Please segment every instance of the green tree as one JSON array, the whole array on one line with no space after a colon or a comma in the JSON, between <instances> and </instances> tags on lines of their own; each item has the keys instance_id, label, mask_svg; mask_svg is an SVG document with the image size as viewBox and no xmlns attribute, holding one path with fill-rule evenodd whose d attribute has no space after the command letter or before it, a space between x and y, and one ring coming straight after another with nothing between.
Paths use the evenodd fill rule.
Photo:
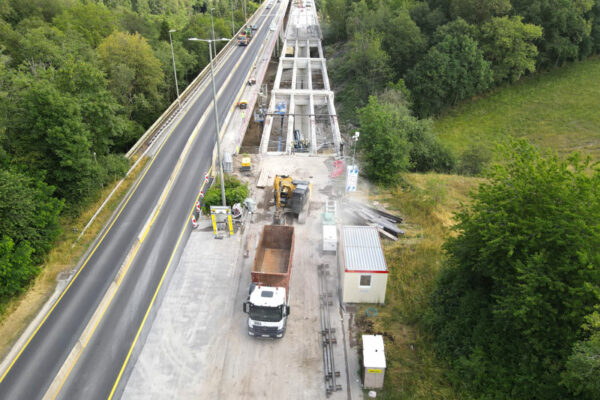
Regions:
<instances>
[{"instance_id":1,"label":"green tree","mask_svg":"<svg viewBox=\"0 0 600 400\"><path fill-rule=\"evenodd\" d=\"M396 17L393 17L389 22L383 38L382 45L383 49L389 54L392 67L397 77L401 76L419 60L425 53L427 46L427 38L421 32L419 28L411 18L407 10L401 10Z\"/></svg>"},{"instance_id":2,"label":"green tree","mask_svg":"<svg viewBox=\"0 0 600 400\"><path fill-rule=\"evenodd\" d=\"M7 141L14 161L32 176L43 176L47 183L57 188L57 195L64 198L71 204L79 204L97 190L102 183L97 181L101 168L93 159L93 154L91 150L90 131L82 119L81 106L75 97L58 90L50 79L40 79L32 81L25 80L18 86L21 95L10 108L12 115L7 131Z\"/></svg>"},{"instance_id":3,"label":"green tree","mask_svg":"<svg viewBox=\"0 0 600 400\"><path fill-rule=\"evenodd\" d=\"M128 136L127 127L128 123L122 115L122 108L117 102L113 95L107 88L107 82L102 71L91 63L69 59L63 65L57 72L56 79L57 86L61 92L70 94L77 99L80 106L80 113L82 121L90 132L91 150L99 156L105 156L114 148L115 142L119 144L131 140Z\"/></svg>"},{"instance_id":4,"label":"green tree","mask_svg":"<svg viewBox=\"0 0 600 400\"><path fill-rule=\"evenodd\" d=\"M478 94L487 89L493 80L489 62L484 59L483 55L476 42L468 36L460 34L454 36L446 35L444 39L429 50L425 57L410 70L406 77L406 83L412 94L414 103L414 108L417 115L423 117L437 113L447 106L456 104L460 101Z\"/></svg>"},{"instance_id":5,"label":"green tree","mask_svg":"<svg viewBox=\"0 0 600 400\"><path fill-rule=\"evenodd\" d=\"M450 362L456 373L457 382L469 388L475 397L564 399L570 397L568 389L559 383L574 342L585 338L581 326L600 301L600 170L590 170L590 162L582 162L576 155L562 161L556 155L544 157L533 146L519 142L503 155L504 163L493 168L486 183L481 184L470 205L457 214L456 235L449 238L444 246L449 260L440 276L432 300L432 310L427 322L434 334L438 352Z\"/></svg>"},{"instance_id":6,"label":"green tree","mask_svg":"<svg viewBox=\"0 0 600 400\"><path fill-rule=\"evenodd\" d=\"M35 254L34 261L39 263L50 248L59 233L58 218L63 206L63 202L53 197L54 188L23 174L2 169L0 173L0 237L10 237L17 245L23 242L29 242Z\"/></svg>"},{"instance_id":7,"label":"green tree","mask_svg":"<svg viewBox=\"0 0 600 400\"><path fill-rule=\"evenodd\" d=\"M388 55L381 47L381 36L372 31L362 34L356 33L351 41L346 44L346 52L339 65L334 68L336 77L345 83L341 94L344 99L343 110L349 116L355 115L355 108L363 106L366 102L369 96L384 88L391 78L390 60Z\"/></svg>"},{"instance_id":8,"label":"green tree","mask_svg":"<svg viewBox=\"0 0 600 400\"><path fill-rule=\"evenodd\" d=\"M457 164L454 156L447 147L440 142L433 131L432 121L428 120L418 119L411 115L410 109L410 94L401 79L397 84L389 85L377 98L380 104L384 104L392 108L395 113L399 116L398 128L402 136L407 138L409 153L409 171L418 172L436 171L439 172L452 172Z\"/></svg>"},{"instance_id":9,"label":"green tree","mask_svg":"<svg viewBox=\"0 0 600 400\"><path fill-rule=\"evenodd\" d=\"M361 168L365 175L375 182L385 184L390 184L396 182L401 172L405 171L410 167L409 152L409 146L406 133L402 128L403 117L407 115L402 115L398 108L389 104L381 104L375 96L370 96L366 106L358 110L361 137L356 146L360 154Z\"/></svg>"},{"instance_id":10,"label":"green tree","mask_svg":"<svg viewBox=\"0 0 600 400\"><path fill-rule=\"evenodd\" d=\"M347 36L346 20L348 16L348 2L345 0L327 0L324 7L325 23L325 36L329 42L333 42L345 40Z\"/></svg>"},{"instance_id":11,"label":"green tree","mask_svg":"<svg viewBox=\"0 0 600 400\"><path fill-rule=\"evenodd\" d=\"M22 242L15 246L14 242L9 236L3 236L0 240L0 301L4 301L21 292L26 284L38 273L39 269L32 261L31 258L33 251L28 242Z\"/></svg>"},{"instance_id":12,"label":"green tree","mask_svg":"<svg viewBox=\"0 0 600 400\"><path fill-rule=\"evenodd\" d=\"M451 0L450 9L451 17L454 19L459 17L464 19L470 23L479 25L493 17L506 15L512 8L510 0Z\"/></svg>"},{"instance_id":13,"label":"green tree","mask_svg":"<svg viewBox=\"0 0 600 400\"><path fill-rule=\"evenodd\" d=\"M600 307L596 307L596 311L586 317L586 322L581 326L586 335L589 335L587 339L579 341L574 344L572 352L566 363L566 369L563 374L563 378L562 382L574 395L583 398L596 400L600 398Z\"/></svg>"},{"instance_id":14,"label":"green tree","mask_svg":"<svg viewBox=\"0 0 600 400\"><path fill-rule=\"evenodd\" d=\"M116 32L106 38L98 47L98 53L102 67L107 74L109 87L121 105L124 105L128 116L143 126L150 126L157 116L161 108L162 100L160 92L164 77L160 62L147 42L141 35Z\"/></svg>"},{"instance_id":15,"label":"green tree","mask_svg":"<svg viewBox=\"0 0 600 400\"><path fill-rule=\"evenodd\" d=\"M579 48L591 34L591 24L586 15L592 8L595 0L512 0L512 4L517 14L523 16L525 22L543 27L543 38L538 41L539 61L543 66L552 66L561 65L567 61L577 59L580 55Z\"/></svg>"},{"instance_id":16,"label":"green tree","mask_svg":"<svg viewBox=\"0 0 600 400\"><path fill-rule=\"evenodd\" d=\"M422 1L418 1L413 3L409 9L409 11L411 18L419 27L425 36L430 37L435 32L438 27L442 26L448 22L448 19L445 13L439 8L435 8L431 9L427 2Z\"/></svg>"},{"instance_id":17,"label":"green tree","mask_svg":"<svg viewBox=\"0 0 600 400\"><path fill-rule=\"evenodd\" d=\"M86 4L75 4L65 10L53 20L54 25L58 28L67 33L75 31L79 34L94 48L98 46L104 38L111 34L117 27L114 14L103 5L91 2Z\"/></svg>"},{"instance_id":18,"label":"green tree","mask_svg":"<svg viewBox=\"0 0 600 400\"><path fill-rule=\"evenodd\" d=\"M525 73L535 71L536 61L538 52L534 42L542 37L542 29L536 25L523 23L520 16L494 18L482 25L479 42L485 58L491 62L491 66L494 76L494 82L499 83L503 81L515 82Z\"/></svg>"}]
</instances>

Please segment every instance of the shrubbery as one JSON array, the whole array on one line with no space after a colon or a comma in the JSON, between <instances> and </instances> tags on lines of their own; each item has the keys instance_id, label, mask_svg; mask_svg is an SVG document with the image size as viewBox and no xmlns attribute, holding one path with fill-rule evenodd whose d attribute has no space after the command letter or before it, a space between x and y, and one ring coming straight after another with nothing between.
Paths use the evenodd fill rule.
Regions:
<instances>
[{"instance_id":1,"label":"shrubbery","mask_svg":"<svg viewBox=\"0 0 600 400\"><path fill-rule=\"evenodd\" d=\"M471 205L463 209L457 216L456 235L449 238L445 246L448 257L446 268L442 270L432 300L432 311L428 319L440 355L448 360L456 374L456 384L467 387L477 397L562 399L584 394L584 398L597 398L597 375L591 379L592 371L598 371L600 355L597 337L599 327L597 309L600 302L600 170L590 170L590 164L575 157L563 162L556 156L544 157L530 145L521 142L504 154L503 162L492 169L487 182L480 185Z\"/></svg>"},{"instance_id":2,"label":"shrubbery","mask_svg":"<svg viewBox=\"0 0 600 400\"><path fill-rule=\"evenodd\" d=\"M237 176L226 174L224 183L226 200L228 206L232 206L236 203L241 203L248 197L249 191L247 185L241 182ZM212 185L205 194L203 210L206 214L210 213L210 206L218 205L222 205L221 194L220 177L217 177Z\"/></svg>"}]
</instances>

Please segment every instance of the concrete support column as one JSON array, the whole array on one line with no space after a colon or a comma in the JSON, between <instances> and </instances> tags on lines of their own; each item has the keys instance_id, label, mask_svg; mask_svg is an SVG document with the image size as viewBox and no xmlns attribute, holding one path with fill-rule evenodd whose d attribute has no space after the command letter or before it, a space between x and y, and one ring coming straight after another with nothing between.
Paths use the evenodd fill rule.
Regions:
<instances>
[{"instance_id":1,"label":"concrete support column","mask_svg":"<svg viewBox=\"0 0 600 400\"><path fill-rule=\"evenodd\" d=\"M292 94L290 97L289 106L287 111L288 113L288 123L286 141L286 145L285 150L287 154L291 154L293 147L293 138L294 124L295 102L295 96Z\"/></svg>"},{"instance_id":2,"label":"concrete support column","mask_svg":"<svg viewBox=\"0 0 600 400\"><path fill-rule=\"evenodd\" d=\"M326 61L325 59L321 59L321 64L322 74L324 85L324 90L328 91L332 90L331 89L328 77L326 65Z\"/></svg>"},{"instance_id":3,"label":"concrete support column","mask_svg":"<svg viewBox=\"0 0 600 400\"><path fill-rule=\"evenodd\" d=\"M273 122L273 115L268 115L265 118L263 132L261 140L260 148L259 152L265 154L268 150L268 145L272 128ZM275 111L276 97L273 89L271 92L271 97L267 111L268 114L272 113Z\"/></svg>"},{"instance_id":4,"label":"concrete support column","mask_svg":"<svg viewBox=\"0 0 600 400\"><path fill-rule=\"evenodd\" d=\"M340 133L338 121L335 109L334 100L334 96L332 92L328 96L328 111L331 116L331 123L334 145L335 152L338 153L339 151L339 147L341 139L341 135Z\"/></svg>"},{"instance_id":5,"label":"concrete support column","mask_svg":"<svg viewBox=\"0 0 600 400\"><path fill-rule=\"evenodd\" d=\"M310 139L310 154L316 154L317 152L316 125L315 111L314 104L314 97L312 92L309 97L309 110L310 118L309 123Z\"/></svg>"},{"instance_id":6,"label":"concrete support column","mask_svg":"<svg viewBox=\"0 0 600 400\"><path fill-rule=\"evenodd\" d=\"M292 70L292 76L291 87L292 91L295 91L296 89L297 71L297 60L298 59L294 58Z\"/></svg>"},{"instance_id":7,"label":"concrete support column","mask_svg":"<svg viewBox=\"0 0 600 400\"><path fill-rule=\"evenodd\" d=\"M309 58L307 65L307 79L308 85L307 89L311 91L313 90L312 77L312 63Z\"/></svg>"},{"instance_id":8,"label":"concrete support column","mask_svg":"<svg viewBox=\"0 0 600 400\"><path fill-rule=\"evenodd\" d=\"M273 87L275 90L280 88L280 84L282 76L283 68L283 63L281 58L280 61L278 65L276 76Z\"/></svg>"}]
</instances>

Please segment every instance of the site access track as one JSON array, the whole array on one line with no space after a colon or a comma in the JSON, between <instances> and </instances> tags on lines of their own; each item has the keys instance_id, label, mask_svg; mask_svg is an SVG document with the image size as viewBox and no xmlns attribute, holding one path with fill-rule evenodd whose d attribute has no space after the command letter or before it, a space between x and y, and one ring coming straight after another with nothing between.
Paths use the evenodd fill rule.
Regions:
<instances>
[{"instance_id":1,"label":"site access track","mask_svg":"<svg viewBox=\"0 0 600 400\"><path fill-rule=\"evenodd\" d=\"M83 350L60 384L57 398L72 399L106 399L115 393L117 380L126 378L121 374L131 353L132 345L165 270L171 264L177 264L177 249L189 236L188 219L205 174L211 166L215 135L211 88L209 84L167 138L114 218L109 224L68 286L11 363L0 380L0 398L5 399L40 399L46 395L52 398L57 393L46 393L85 329L150 216L192 133L199 122L203 121L160 212L147 233L108 307L102 314ZM218 105L221 127L247 76L261 45L269 31L269 25L280 7L288 6L286 1L268 10L262 9L256 22L260 27L249 47L235 47L221 66L215 78L219 96Z\"/></svg>"}]
</instances>

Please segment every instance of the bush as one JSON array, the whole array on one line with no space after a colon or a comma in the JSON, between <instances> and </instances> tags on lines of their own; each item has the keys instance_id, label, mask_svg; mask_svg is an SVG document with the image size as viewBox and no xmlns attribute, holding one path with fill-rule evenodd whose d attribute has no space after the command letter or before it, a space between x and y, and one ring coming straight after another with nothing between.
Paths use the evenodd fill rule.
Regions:
<instances>
[{"instance_id":1,"label":"bush","mask_svg":"<svg viewBox=\"0 0 600 400\"><path fill-rule=\"evenodd\" d=\"M226 205L231 206L237 203L241 203L248 197L249 191L247 185L243 183L235 175L225 175L224 187L225 186ZM210 212L210 206L217 205L221 205L221 193L220 178L219 176L208 190L204 198L204 202L203 209L204 213L209 214Z\"/></svg>"},{"instance_id":2,"label":"bush","mask_svg":"<svg viewBox=\"0 0 600 400\"><path fill-rule=\"evenodd\" d=\"M453 153L447 147L440 143L431 129L431 121L417 120L413 118L414 122L411 129L407 130L408 136L408 140L411 145L410 154L409 152L411 166L410 170L414 172L422 172L433 171L447 173L454 171L456 164L456 159Z\"/></svg>"},{"instance_id":3,"label":"bush","mask_svg":"<svg viewBox=\"0 0 600 400\"><path fill-rule=\"evenodd\" d=\"M463 175L474 176L480 175L483 171L484 168L491 158L491 153L487 147L479 145L468 148L461 154L458 169L458 173Z\"/></svg>"}]
</instances>

